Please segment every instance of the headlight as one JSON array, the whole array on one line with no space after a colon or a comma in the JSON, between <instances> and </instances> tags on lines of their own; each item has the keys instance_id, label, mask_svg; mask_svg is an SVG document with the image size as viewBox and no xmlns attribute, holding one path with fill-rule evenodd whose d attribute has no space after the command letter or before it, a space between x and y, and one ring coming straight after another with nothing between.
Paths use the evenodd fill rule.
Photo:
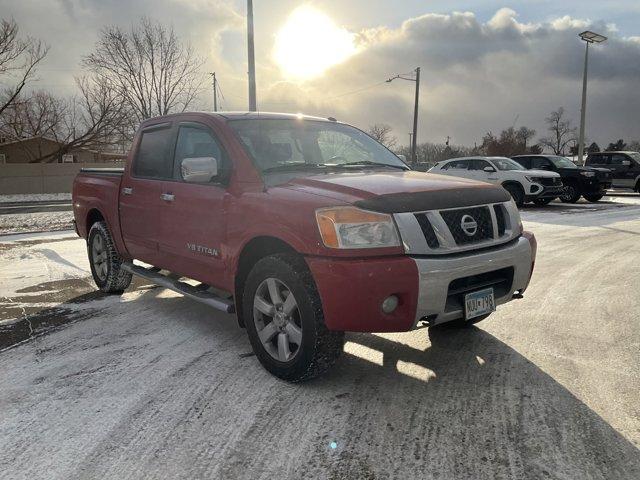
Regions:
<instances>
[{"instance_id":1,"label":"headlight","mask_svg":"<svg viewBox=\"0 0 640 480\"><path fill-rule=\"evenodd\" d=\"M525 176L525 177L529 182L534 183L541 183L541 178L539 177Z\"/></svg>"},{"instance_id":2,"label":"headlight","mask_svg":"<svg viewBox=\"0 0 640 480\"><path fill-rule=\"evenodd\" d=\"M581 171L580 174L586 177L593 177L597 174L595 172L587 171Z\"/></svg>"},{"instance_id":3,"label":"headlight","mask_svg":"<svg viewBox=\"0 0 640 480\"><path fill-rule=\"evenodd\" d=\"M375 248L400 246L399 236L394 222L391 215L372 212L352 207L337 207L316 210L316 219L323 242L326 247L347 249L358 248Z\"/></svg>"}]
</instances>

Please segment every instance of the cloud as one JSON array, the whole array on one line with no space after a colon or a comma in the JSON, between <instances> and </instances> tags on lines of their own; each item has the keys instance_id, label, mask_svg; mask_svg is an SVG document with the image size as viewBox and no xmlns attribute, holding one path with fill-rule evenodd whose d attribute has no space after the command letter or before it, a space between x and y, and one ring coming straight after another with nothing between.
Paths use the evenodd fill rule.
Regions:
<instances>
[{"instance_id":1,"label":"cloud","mask_svg":"<svg viewBox=\"0 0 640 480\"><path fill-rule=\"evenodd\" d=\"M638 82L640 78L640 42L635 38L620 38L613 25L565 16L540 23L522 23L513 9L501 8L486 22L480 21L473 12L453 12L449 14L427 14L405 20L398 28L378 27L358 32L359 53L327 72L326 76L303 85L304 94L280 92L278 99L281 105L291 102L298 110L337 116L364 127L376 122L390 123L402 141L409 130L413 103L413 85L405 82L378 85L335 101L331 96L381 81L395 74L409 72L418 65L422 70L421 99L419 139L441 141L447 136L468 145L480 140L484 133L508 127L518 118L518 125L525 124L538 130L539 137L544 135L544 119L550 111L563 105L576 124L578 118L585 44L576 35L589 27L610 37L606 44L591 47L587 136L603 144L615 138L640 138ZM268 90L264 98L269 101Z\"/></svg>"}]
</instances>

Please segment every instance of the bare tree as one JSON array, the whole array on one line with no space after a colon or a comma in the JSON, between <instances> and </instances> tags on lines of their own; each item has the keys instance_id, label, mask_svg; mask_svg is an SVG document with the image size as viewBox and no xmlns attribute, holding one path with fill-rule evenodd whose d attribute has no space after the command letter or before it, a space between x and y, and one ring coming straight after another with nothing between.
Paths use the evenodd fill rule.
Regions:
<instances>
[{"instance_id":1,"label":"bare tree","mask_svg":"<svg viewBox=\"0 0 640 480\"><path fill-rule=\"evenodd\" d=\"M52 152L48 150L44 153L41 148L34 148L32 144L24 146L24 153L31 163L57 161L62 155L79 148L98 150L103 150L120 142L120 129L126 121L126 111L117 93L106 84L87 77L77 78L78 94L68 98L55 97L48 92L38 91L26 98L20 97L0 116L3 134L11 139L41 136L57 142L60 146Z\"/></svg>"},{"instance_id":2,"label":"bare tree","mask_svg":"<svg viewBox=\"0 0 640 480\"><path fill-rule=\"evenodd\" d=\"M525 126L521 126L515 133L515 137L518 142L522 144L524 150L526 153L528 141L536 135L536 131Z\"/></svg>"},{"instance_id":3,"label":"bare tree","mask_svg":"<svg viewBox=\"0 0 640 480\"><path fill-rule=\"evenodd\" d=\"M151 117L186 110L194 100L203 82L204 78L199 70L203 64L203 60L196 56L190 45L182 43L173 30L151 20L144 18L127 32L116 26L107 27L101 33L94 52L83 59L83 63L103 84L117 92L138 122Z\"/></svg>"},{"instance_id":4,"label":"bare tree","mask_svg":"<svg viewBox=\"0 0 640 480\"><path fill-rule=\"evenodd\" d=\"M551 149L555 155L564 155L565 150L570 143L576 140L576 128L572 126L570 120L564 118L564 108L562 106L557 110L552 112L549 116L545 118L545 123L547 124L550 135L539 140L540 144Z\"/></svg>"},{"instance_id":5,"label":"bare tree","mask_svg":"<svg viewBox=\"0 0 640 480\"><path fill-rule=\"evenodd\" d=\"M640 140L630 141L628 148L632 151L640 152Z\"/></svg>"},{"instance_id":6,"label":"bare tree","mask_svg":"<svg viewBox=\"0 0 640 480\"><path fill-rule=\"evenodd\" d=\"M19 96L25 86L35 75L37 65L45 58L49 48L39 40L30 37L20 38L18 26L14 19L9 20L1 19L0 24L0 80L8 86L0 94L0 115L4 112Z\"/></svg>"},{"instance_id":7,"label":"bare tree","mask_svg":"<svg viewBox=\"0 0 640 480\"><path fill-rule=\"evenodd\" d=\"M367 132L370 136L388 148L391 149L395 147L397 143L397 139L391 133L392 130L390 126L386 124L375 124L370 126Z\"/></svg>"}]
</instances>

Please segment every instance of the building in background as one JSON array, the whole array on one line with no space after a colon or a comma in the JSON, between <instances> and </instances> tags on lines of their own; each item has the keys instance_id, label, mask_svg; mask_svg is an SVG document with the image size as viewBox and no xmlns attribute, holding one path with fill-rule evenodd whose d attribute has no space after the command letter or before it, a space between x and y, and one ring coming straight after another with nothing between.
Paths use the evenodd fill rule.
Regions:
<instances>
[{"instance_id":1,"label":"building in background","mask_svg":"<svg viewBox=\"0 0 640 480\"><path fill-rule=\"evenodd\" d=\"M58 163L88 163L121 162L126 158L126 154L104 151L99 151L82 148L75 148L67 149L64 143L44 136L37 136L28 138L6 141L0 137L0 164Z\"/></svg>"}]
</instances>

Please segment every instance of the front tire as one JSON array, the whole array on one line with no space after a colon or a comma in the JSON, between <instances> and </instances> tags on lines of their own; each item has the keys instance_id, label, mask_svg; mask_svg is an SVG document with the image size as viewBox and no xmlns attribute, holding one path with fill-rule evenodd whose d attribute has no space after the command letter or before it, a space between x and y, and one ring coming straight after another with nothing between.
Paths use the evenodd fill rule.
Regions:
<instances>
[{"instance_id":1,"label":"front tire","mask_svg":"<svg viewBox=\"0 0 640 480\"><path fill-rule=\"evenodd\" d=\"M579 199L581 195L576 185L568 184L563 187L563 191L560 197L560 200L565 203L576 203Z\"/></svg>"},{"instance_id":2,"label":"front tire","mask_svg":"<svg viewBox=\"0 0 640 480\"><path fill-rule=\"evenodd\" d=\"M587 201L594 203L595 203L601 200L604 196L604 194L585 194L584 197Z\"/></svg>"},{"instance_id":3,"label":"front tire","mask_svg":"<svg viewBox=\"0 0 640 480\"><path fill-rule=\"evenodd\" d=\"M522 207L524 203L524 193L521 187L513 184L508 184L503 187L511 196L516 204L518 208Z\"/></svg>"},{"instance_id":4,"label":"front tire","mask_svg":"<svg viewBox=\"0 0 640 480\"><path fill-rule=\"evenodd\" d=\"M90 266L93 278L96 284L100 290L106 293L121 294L130 285L132 278L132 274L123 270L122 267L123 260L117 251L106 222L102 221L93 224L90 229L87 241L87 247Z\"/></svg>"},{"instance_id":5,"label":"front tire","mask_svg":"<svg viewBox=\"0 0 640 480\"><path fill-rule=\"evenodd\" d=\"M312 276L304 260L296 255L288 254L279 254L266 257L257 262L247 277L242 301L244 321L254 353L264 368L275 376L287 381L296 382L307 380L322 374L332 366L343 351L345 333L327 330L324 320L321 301Z\"/></svg>"},{"instance_id":6,"label":"front tire","mask_svg":"<svg viewBox=\"0 0 640 480\"><path fill-rule=\"evenodd\" d=\"M533 203L538 206L545 206L549 204L550 202L554 200L554 198L539 198L533 200Z\"/></svg>"}]
</instances>

